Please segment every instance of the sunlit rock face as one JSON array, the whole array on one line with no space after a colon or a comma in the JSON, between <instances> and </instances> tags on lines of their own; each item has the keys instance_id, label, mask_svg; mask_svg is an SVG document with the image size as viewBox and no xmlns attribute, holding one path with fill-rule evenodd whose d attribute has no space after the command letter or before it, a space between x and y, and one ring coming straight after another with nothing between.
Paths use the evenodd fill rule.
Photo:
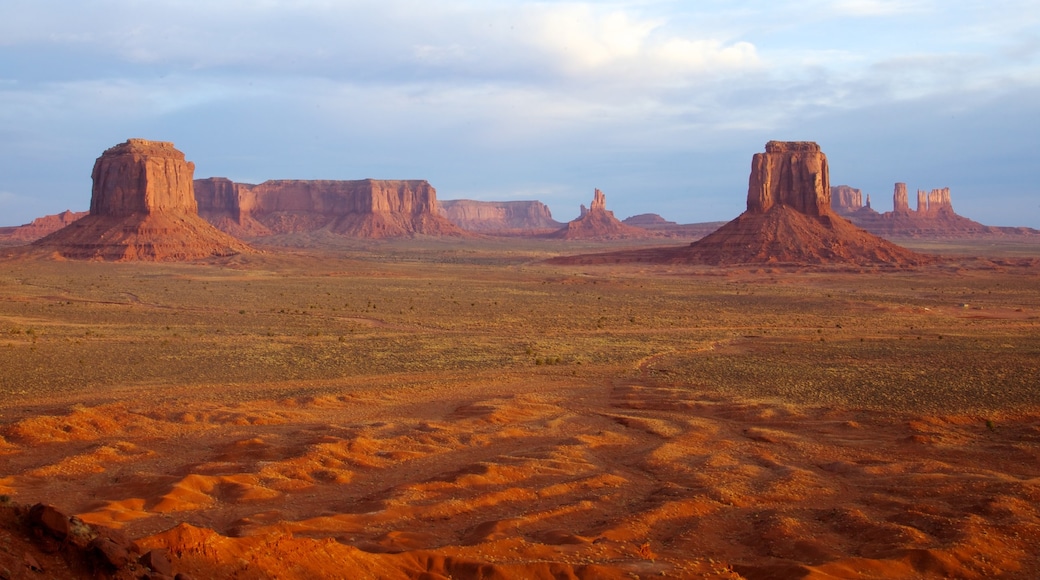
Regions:
<instances>
[{"instance_id":1,"label":"sunlit rock face","mask_svg":"<svg viewBox=\"0 0 1040 580\"><path fill-rule=\"evenodd\" d=\"M138 260L153 261L179 261L231 255L252 251L246 244L218 230L198 216L193 187L194 166L172 143L139 139L131 139L105 151L94 163L90 213L59 230L38 240L33 244L65 258L120 261Z\"/></svg>"},{"instance_id":2,"label":"sunlit rock face","mask_svg":"<svg viewBox=\"0 0 1040 580\"><path fill-rule=\"evenodd\" d=\"M96 160L92 173L93 185L90 211L91 215L127 216L139 213L174 213L197 214L197 207L193 187L194 163L186 161L184 153L176 149L172 143L139 139L130 139L125 142L108 149Z\"/></svg>"},{"instance_id":3,"label":"sunlit rock face","mask_svg":"<svg viewBox=\"0 0 1040 580\"><path fill-rule=\"evenodd\" d=\"M815 216L825 215L831 212L829 172L827 161L818 144L811 142L791 142L769 141L764 152L753 155L746 210L751 213L764 213L776 205L783 205L805 214Z\"/></svg>"},{"instance_id":4,"label":"sunlit rock face","mask_svg":"<svg viewBox=\"0 0 1040 580\"><path fill-rule=\"evenodd\" d=\"M254 236L322 231L353 237L370 238L404 237L418 235L445 235L458 236L465 233L437 211L436 189L426 180L270 180L256 185L232 182L224 178L210 178L195 181L196 196L202 216L222 229L238 235Z\"/></svg>"}]
</instances>

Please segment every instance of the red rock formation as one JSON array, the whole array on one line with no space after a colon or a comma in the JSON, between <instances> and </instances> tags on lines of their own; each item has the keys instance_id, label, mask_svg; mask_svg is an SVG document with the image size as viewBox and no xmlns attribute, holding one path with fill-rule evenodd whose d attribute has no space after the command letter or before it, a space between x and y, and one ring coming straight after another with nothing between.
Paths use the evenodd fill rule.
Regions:
<instances>
[{"instance_id":1,"label":"red rock formation","mask_svg":"<svg viewBox=\"0 0 1040 580\"><path fill-rule=\"evenodd\" d=\"M927 194L924 190L918 189L917 194L917 208L916 212L918 216L928 216L929 214L927 206Z\"/></svg>"},{"instance_id":2,"label":"red rock formation","mask_svg":"<svg viewBox=\"0 0 1040 580\"><path fill-rule=\"evenodd\" d=\"M606 210L605 197L601 190L596 188L591 206L586 209L582 204L581 215L576 219L571 221L563 228L551 235L551 237L566 239L618 239L651 237L652 233L646 230L624 224L615 217L612 211Z\"/></svg>"},{"instance_id":3,"label":"red rock formation","mask_svg":"<svg viewBox=\"0 0 1040 580\"><path fill-rule=\"evenodd\" d=\"M673 227L679 225L675 222L669 221L657 214L649 213L645 214L640 214L621 220L624 224L636 227L640 227L645 229Z\"/></svg>"},{"instance_id":4,"label":"red rock formation","mask_svg":"<svg viewBox=\"0 0 1040 580\"><path fill-rule=\"evenodd\" d=\"M531 234L545 233L559 229L563 224L553 219L549 207L538 201L511 201L497 202L466 200L438 200L438 212L461 229L482 233Z\"/></svg>"},{"instance_id":5,"label":"red rock formation","mask_svg":"<svg viewBox=\"0 0 1040 580\"><path fill-rule=\"evenodd\" d=\"M19 226L0 228L0 239L15 242L30 242L36 240L56 231L87 215L89 212L74 212L67 210L61 213L37 218L30 223Z\"/></svg>"},{"instance_id":6,"label":"red rock formation","mask_svg":"<svg viewBox=\"0 0 1040 580\"><path fill-rule=\"evenodd\" d=\"M788 206L801 213L816 216L830 213L829 171L826 157L815 142L788 142L770 141L766 146L766 152L754 154L749 180L748 213L764 213L776 205Z\"/></svg>"},{"instance_id":7,"label":"red rock formation","mask_svg":"<svg viewBox=\"0 0 1040 580\"><path fill-rule=\"evenodd\" d=\"M918 206L915 212L910 209L907 202L906 183L896 183L893 197L894 207L892 212L879 213L872 211L861 211L847 214L847 218L859 227L878 235L896 237L972 237L998 235L1036 235L1038 231L1028 228L1013 228L986 226L955 213L952 207L950 188L933 189L929 193L918 189Z\"/></svg>"},{"instance_id":8,"label":"red rock formation","mask_svg":"<svg viewBox=\"0 0 1040 580\"><path fill-rule=\"evenodd\" d=\"M254 196L248 192L252 185L234 183L228 179L219 177L194 180L195 196L201 217L221 230L240 238L247 238L271 235L272 230L252 217Z\"/></svg>"},{"instance_id":9,"label":"red rock formation","mask_svg":"<svg viewBox=\"0 0 1040 580\"><path fill-rule=\"evenodd\" d=\"M909 202L906 183L898 182L894 185L893 201L894 213L901 215L906 215L910 214Z\"/></svg>"},{"instance_id":10,"label":"red rock formation","mask_svg":"<svg viewBox=\"0 0 1040 580\"><path fill-rule=\"evenodd\" d=\"M955 215L950 196L950 188L932 189L928 195L928 215L932 216Z\"/></svg>"},{"instance_id":11,"label":"red rock formation","mask_svg":"<svg viewBox=\"0 0 1040 580\"><path fill-rule=\"evenodd\" d=\"M184 154L175 148L172 143L151 141L140 139L129 139L128 141L110 148L96 161L92 174L93 185L90 211L91 215L127 216L138 214L165 213L197 214L197 206L192 191L194 164L185 160Z\"/></svg>"},{"instance_id":12,"label":"red rock formation","mask_svg":"<svg viewBox=\"0 0 1040 580\"><path fill-rule=\"evenodd\" d=\"M557 259L557 263L598 263L635 261L721 265L732 264L844 264L902 266L929 263L932 258L909 251L858 228L830 210L830 187L826 157L815 143L791 143L769 142L765 154L756 154L753 159L745 212L706 237L685 247L645 250Z\"/></svg>"},{"instance_id":13,"label":"red rock formation","mask_svg":"<svg viewBox=\"0 0 1040 580\"><path fill-rule=\"evenodd\" d=\"M860 210L863 206L862 191L851 187L847 185L831 186L831 201L833 210L842 215L848 214Z\"/></svg>"},{"instance_id":14,"label":"red rock formation","mask_svg":"<svg viewBox=\"0 0 1040 580\"><path fill-rule=\"evenodd\" d=\"M33 245L51 250L65 257L80 259L124 260L186 260L251 251L245 244L217 230L198 216L192 181L194 166L170 143L131 139L105 151L96 161L92 172L93 184L90 214L37 241Z\"/></svg>"},{"instance_id":15,"label":"red rock formation","mask_svg":"<svg viewBox=\"0 0 1040 580\"><path fill-rule=\"evenodd\" d=\"M256 185L232 183L222 178L196 181L203 216L226 231L246 231L252 235L289 234L318 231L363 238L379 238L424 235L464 235L463 231L436 212L436 192L428 182L420 180L398 181L369 179L353 181L315 180L272 180Z\"/></svg>"}]
</instances>

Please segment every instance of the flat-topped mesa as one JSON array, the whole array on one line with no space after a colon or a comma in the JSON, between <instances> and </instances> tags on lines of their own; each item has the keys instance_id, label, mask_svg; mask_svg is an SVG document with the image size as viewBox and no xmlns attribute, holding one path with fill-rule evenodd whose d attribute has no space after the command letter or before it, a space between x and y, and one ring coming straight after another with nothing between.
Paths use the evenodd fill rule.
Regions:
<instances>
[{"instance_id":1,"label":"flat-topped mesa","mask_svg":"<svg viewBox=\"0 0 1040 580\"><path fill-rule=\"evenodd\" d=\"M830 187L831 195L832 209L843 215L857 211L863 207L863 196L861 190L847 185L839 185Z\"/></svg>"},{"instance_id":2,"label":"flat-topped mesa","mask_svg":"<svg viewBox=\"0 0 1040 580\"><path fill-rule=\"evenodd\" d=\"M909 201L906 183L898 182L894 184L893 203L893 213L900 215L909 215L911 211L909 205Z\"/></svg>"},{"instance_id":3,"label":"flat-topped mesa","mask_svg":"<svg viewBox=\"0 0 1040 580\"><path fill-rule=\"evenodd\" d=\"M446 235L459 236L465 233L437 212L436 190L426 180L269 180L257 185L235 183L223 178L196 180L195 186L201 215L219 228L236 235L251 236L300 233L318 231L363 238L378 238L423 235Z\"/></svg>"},{"instance_id":4,"label":"flat-topped mesa","mask_svg":"<svg viewBox=\"0 0 1040 580\"><path fill-rule=\"evenodd\" d=\"M130 139L108 149L96 160L92 173L93 183L90 214L118 217L139 214L171 213L192 214L198 213L193 188L194 163L186 161L184 153L176 149L172 143L139 139Z\"/></svg>"},{"instance_id":5,"label":"flat-topped mesa","mask_svg":"<svg viewBox=\"0 0 1040 580\"><path fill-rule=\"evenodd\" d=\"M460 228L470 231L486 233L518 233L522 232L543 233L559 229L563 224L553 219L549 208L544 204L536 200L510 201L478 201L461 199L463 200L438 200L438 213Z\"/></svg>"},{"instance_id":6,"label":"flat-topped mesa","mask_svg":"<svg viewBox=\"0 0 1040 580\"><path fill-rule=\"evenodd\" d=\"M830 214L831 197L827 159L815 142L791 142L771 141L766 144L766 153L756 153L753 158L747 200L747 211L753 213L765 213L775 206L787 206L807 215L818 216Z\"/></svg>"}]
</instances>

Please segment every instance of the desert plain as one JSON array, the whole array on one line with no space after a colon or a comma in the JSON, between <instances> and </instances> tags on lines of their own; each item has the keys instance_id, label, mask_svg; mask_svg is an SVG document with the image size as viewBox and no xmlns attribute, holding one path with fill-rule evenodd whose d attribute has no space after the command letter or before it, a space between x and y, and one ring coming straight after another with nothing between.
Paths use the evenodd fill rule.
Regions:
<instances>
[{"instance_id":1,"label":"desert plain","mask_svg":"<svg viewBox=\"0 0 1040 580\"><path fill-rule=\"evenodd\" d=\"M119 263L12 258L0 261L0 430L0 577L61 578L98 573L38 547L5 506L47 503L93 526L117 529L142 549L165 548L175 571L197 578L1040 578L1040 244L984 240L904 242L913 249L945 256L936 264L912 268L755 266L550 265L545 258L609 248L607 244L542 240L418 238L386 241L339 240L187 263Z\"/></svg>"}]
</instances>

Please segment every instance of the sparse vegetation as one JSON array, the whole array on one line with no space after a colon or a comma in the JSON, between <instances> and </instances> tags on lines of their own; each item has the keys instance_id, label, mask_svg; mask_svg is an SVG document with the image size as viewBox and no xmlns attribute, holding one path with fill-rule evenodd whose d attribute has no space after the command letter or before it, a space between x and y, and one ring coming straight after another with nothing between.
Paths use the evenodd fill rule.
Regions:
<instances>
[{"instance_id":1,"label":"sparse vegetation","mask_svg":"<svg viewBox=\"0 0 1040 580\"><path fill-rule=\"evenodd\" d=\"M0 394L25 393L25 386L67 392L129 384L257 384L280 380L318 380L403 373L449 373L482 371L552 372L552 366L582 366L583 373L633 376L646 371L693 388L824 404L929 407L938 399L965 408L985 408L1010 400L1036 404L1040 347L1040 304L1033 277L992 271L985 276L960 276L941 273L874 275L721 271L705 268L655 275L637 270L594 268L579 272L518 262L513 248L497 261L489 250L476 265L458 261L398 260L397 254L429 252L403 241L380 256L349 253L293 262L278 259L239 270L171 264L33 263L33 285L15 284L30 266L14 266L0 275L0 319L11 339L0 355ZM982 311L958 307L969 297ZM133 287L137 301L127 302L125 288ZM534 244L525 259L540 257Z\"/></svg>"}]
</instances>

